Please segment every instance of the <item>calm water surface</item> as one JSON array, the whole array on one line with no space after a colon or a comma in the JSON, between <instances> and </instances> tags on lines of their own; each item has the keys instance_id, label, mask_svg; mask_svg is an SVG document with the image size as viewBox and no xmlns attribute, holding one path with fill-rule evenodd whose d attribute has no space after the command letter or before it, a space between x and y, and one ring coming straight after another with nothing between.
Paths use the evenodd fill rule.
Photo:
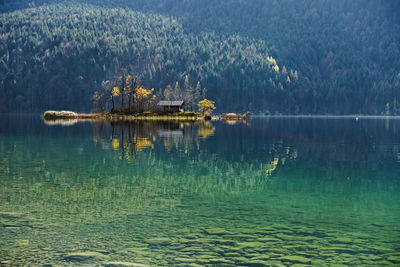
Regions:
<instances>
[{"instance_id":1,"label":"calm water surface","mask_svg":"<svg viewBox=\"0 0 400 267\"><path fill-rule=\"evenodd\" d=\"M247 124L241 123L232 125L219 122L191 125L178 124L132 123L107 124L86 122L67 125L48 125L35 116L1 116L0 122L0 265L89 266L139 266L144 265L205 266L289 266L297 264L320 266L399 266L400 259L400 119L312 118L254 118Z\"/></svg>"}]
</instances>

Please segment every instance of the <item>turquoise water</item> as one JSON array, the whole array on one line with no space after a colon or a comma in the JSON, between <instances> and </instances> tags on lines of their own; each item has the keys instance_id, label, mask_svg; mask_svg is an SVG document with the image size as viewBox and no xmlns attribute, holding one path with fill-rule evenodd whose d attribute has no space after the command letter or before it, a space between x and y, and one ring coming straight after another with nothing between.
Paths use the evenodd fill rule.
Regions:
<instances>
[{"instance_id":1,"label":"turquoise water","mask_svg":"<svg viewBox=\"0 0 400 267\"><path fill-rule=\"evenodd\" d=\"M70 123L66 125L48 125L35 116L1 116L0 122L0 265L9 266L31 265L38 266L225 266L342 266L399 266L400 259L400 119L377 118L253 118L249 123L227 124L219 121L203 124L143 123Z\"/></svg>"}]
</instances>

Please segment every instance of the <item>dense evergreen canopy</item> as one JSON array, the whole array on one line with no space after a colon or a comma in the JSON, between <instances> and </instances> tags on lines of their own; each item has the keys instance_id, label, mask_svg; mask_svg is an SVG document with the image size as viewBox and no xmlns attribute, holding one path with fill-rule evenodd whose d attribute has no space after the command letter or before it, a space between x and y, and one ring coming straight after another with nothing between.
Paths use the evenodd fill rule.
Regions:
<instances>
[{"instance_id":1,"label":"dense evergreen canopy","mask_svg":"<svg viewBox=\"0 0 400 267\"><path fill-rule=\"evenodd\" d=\"M192 83L199 81L207 88L208 98L215 100L219 112L250 110L254 112L344 114L355 113L378 114L400 114L400 21L398 1L360 0L351 1L337 0L306 1L284 0L230 0L222 1L200 0L126 0L34 1L19 0L0 5L0 70L1 84L0 111L42 111L49 108L83 110L90 110L90 96L101 86L101 82L115 75L122 66L141 75L144 86L159 90L178 81L182 83L185 76L189 76Z\"/></svg>"}]
</instances>

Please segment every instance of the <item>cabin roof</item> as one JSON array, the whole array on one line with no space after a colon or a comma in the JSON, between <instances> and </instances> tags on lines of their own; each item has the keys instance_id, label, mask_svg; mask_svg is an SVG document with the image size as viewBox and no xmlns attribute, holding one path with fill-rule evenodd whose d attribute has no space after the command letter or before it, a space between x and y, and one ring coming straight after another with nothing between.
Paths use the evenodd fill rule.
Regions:
<instances>
[{"instance_id":1,"label":"cabin roof","mask_svg":"<svg viewBox=\"0 0 400 267\"><path fill-rule=\"evenodd\" d=\"M184 105L184 101L161 101L157 104L160 106L179 106L179 107L183 105Z\"/></svg>"}]
</instances>

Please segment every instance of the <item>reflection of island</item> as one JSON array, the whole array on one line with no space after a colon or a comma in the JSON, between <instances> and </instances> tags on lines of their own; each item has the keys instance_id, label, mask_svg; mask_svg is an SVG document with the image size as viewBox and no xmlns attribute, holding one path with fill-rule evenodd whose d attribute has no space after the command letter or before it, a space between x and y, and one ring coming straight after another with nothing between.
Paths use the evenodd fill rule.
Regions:
<instances>
[{"instance_id":1,"label":"reflection of island","mask_svg":"<svg viewBox=\"0 0 400 267\"><path fill-rule=\"evenodd\" d=\"M120 160L134 161L141 152L154 150L157 155L161 157L165 153L172 153L190 156L190 158L203 161L201 149L206 149L208 153L214 153L213 148L205 143L200 147L202 140L215 136L216 128L210 121L203 121L196 124L191 123L169 122L136 121L138 122L93 123L94 135L94 139L95 143L100 145L103 149L117 152ZM285 147L278 143L269 148L267 154L268 158L247 157L249 164L255 164L259 168L264 170L263 176L272 176L279 166L283 166L289 162L296 160L297 154L297 148ZM244 164L244 162L236 157L243 155L253 155L253 151L257 151L259 149L248 145L248 147L240 147L241 151L224 155L227 159L237 163ZM235 151L236 147L232 144L228 146ZM233 129L227 128L229 131Z\"/></svg>"},{"instance_id":2,"label":"reflection of island","mask_svg":"<svg viewBox=\"0 0 400 267\"><path fill-rule=\"evenodd\" d=\"M155 146L159 147L163 147L165 151L170 151L174 149L180 149L186 154L193 150L198 150L198 146L199 138L206 138L215 134L215 127L209 122L204 122L196 124L190 123L190 124L170 122L152 122L140 121L137 122L97 123L93 123L94 135L94 140L96 144L100 144L103 149L118 151L120 159L132 160L136 158L137 153L146 150L155 148Z\"/></svg>"},{"instance_id":3,"label":"reflection of island","mask_svg":"<svg viewBox=\"0 0 400 267\"><path fill-rule=\"evenodd\" d=\"M71 119L69 120L65 119L62 119L58 120L44 120L44 122L46 125L53 126L70 126L74 125L79 122L77 119Z\"/></svg>"},{"instance_id":4,"label":"reflection of island","mask_svg":"<svg viewBox=\"0 0 400 267\"><path fill-rule=\"evenodd\" d=\"M183 138L183 130L178 129L180 130L159 130L158 135L163 138Z\"/></svg>"},{"instance_id":5,"label":"reflection of island","mask_svg":"<svg viewBox=\"0 0 400 267\"><path fill-rule=\"evenodd\" d=\"M93 123L95 130L95 140L105 149L118 152L119 159L133 159L137 162L138 152L157 159L181 161L186 154L190 164L195 164L206 159L213 159L210 164L218 163L220 169L222 161L214 161L217 159L232 163L234 170L248 163L258 170L262 169L262 176L275 178L292 177L295 172L297 177L307 177L308 181L313 177L317 179L331 179L336 176L345 177L360 177L351 172L355 165L369 173L380 171L378 166L392 164L389 168L396 168L393 156L398 161L399 150L398 146L390 147L381 140L380 136L384 136L386 140L396 143L398 139L398 121L392 120L388 131L385 127L385 120L369 121L310 119L274 119L264 120L253 119L251 127L247 127L242 124L232 126L219 122L200 122L196 124L137 122L108 124L104 123ZM233 171L226 169L227 175ZM315 173L309 173L311 168Z\"/></svg>"}]
</instances>

